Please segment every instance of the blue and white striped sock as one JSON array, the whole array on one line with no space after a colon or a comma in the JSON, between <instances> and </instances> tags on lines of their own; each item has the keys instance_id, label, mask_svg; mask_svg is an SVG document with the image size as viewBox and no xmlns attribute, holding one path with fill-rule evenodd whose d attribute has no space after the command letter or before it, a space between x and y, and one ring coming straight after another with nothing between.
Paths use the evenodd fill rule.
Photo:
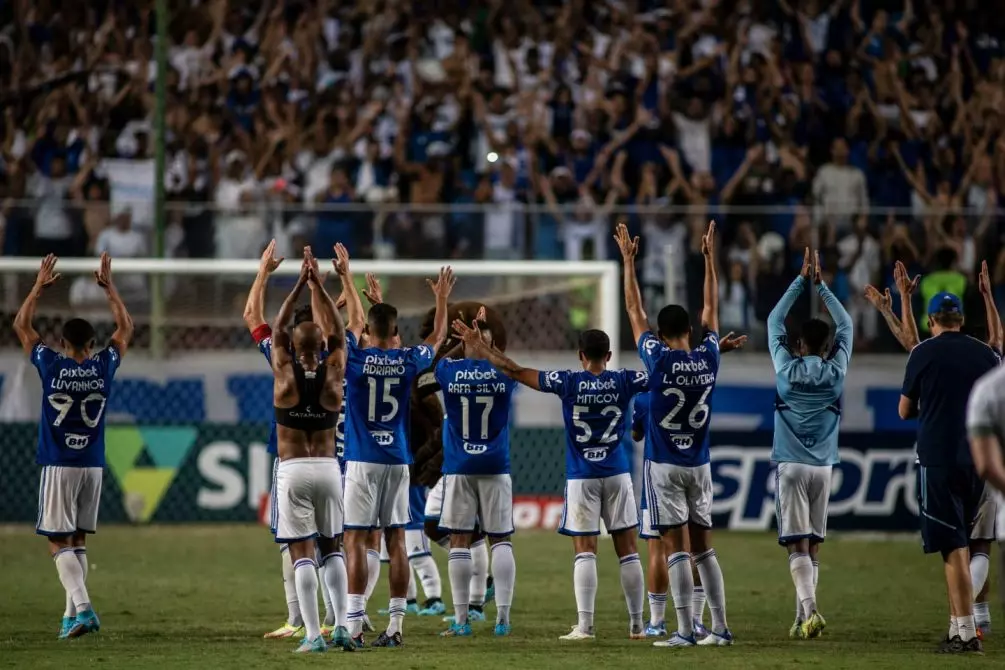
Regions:
<instances>
[{"instance_id":1,"label":"blue and white striped sock","mask_svg":"<svg viewBox=\"0 0 1005 670\"><path fill-rule=\"evenodd\" d=\"M449 553L448 560L448 576L451 588L454 610L455 622L459 625L467 624L470 598L470 590L472 575L472 553L470 549L464 548L452 548Z\"/></svg>"},{"instance_id":2,"label":"blue and white striped sock","mask_svg":"<svg viewBox=\"0 0 1005 670\"><path fill-rule=\"evenodd\" d=\"M351 637L355 638L362 634L363 623L365 615L366 599L365 594L349 594L348 599L348 606L347 617L348 626Z\"/></svg>"},{"instance_id":3,"label":"blue and white striped sock","mask_svg":"<svg viewBox=\"0 0 1005 670\"><path fill-rule=\"evenodd\" d=\"M665 613L667 601L667 593L657 593L649 592L648 597L650 616L650 626L657 627L661 624L665 623Z\"/></svg>"},{"instance_id":4,"label":"blue and white striped sock","mask_svg":"<svg viewBox=\"0 0 1005 670\"><path fill-rule=\"evenodd\" d=\"M407 603L405 598L397 598L391 597L389 603L389 624L386 632L388 636L392 636L396 633L401 633L404 616L406 611Z\"/></svg>"},{"instance_id":5,"label":"blue and white striped sock","mask_svg":"<svg viewBox=\"0 0 1005 670\"><path fill-rule=\"evenodd\" d=\"M691 566L691 556L685 552L676 552L668 557L667 561L670 581L670 589L675 609L678 625L677 632L686 637L691 637L693 633L693 624L692 603L694 584Z\"/></svg>"},{"instance_id":6,"label":"blue and white striped sock","mask_svg":"<svg viewBox=\"0 0 1005 670\"><path fill-rule=\"evenodd\" d=\"M317 564L313 558L301 558L293 563L295 584L305 629L305 639L313 640L320 636L320 617L317 598L318 583Z\"/></svg>"}]
</instances>

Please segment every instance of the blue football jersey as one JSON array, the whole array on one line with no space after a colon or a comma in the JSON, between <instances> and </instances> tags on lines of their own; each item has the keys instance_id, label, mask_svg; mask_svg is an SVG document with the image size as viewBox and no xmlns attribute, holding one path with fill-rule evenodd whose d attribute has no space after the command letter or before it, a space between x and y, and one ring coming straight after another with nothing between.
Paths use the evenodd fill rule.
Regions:
<instances>
[{"instance_id":1,"label":"blue football jersey","mask_svg":"<svg viewBox=\"0 0 1005 670\"><path fill-rule=\"evenodd\" d=\"M642 393L635 397L633 405L633 414L631 428L633 433L638 432L643 433L643 440L645 440L645 433L648 421L650 402L648 393Z\"/></svg>"},{"instance_id":2,"label":"blue football jersey","mask_svg":"<svg viewBox=\"0 0 1005 670\"><path fill-rule=\"evenodd\" d=\"M510 472L509 426L515 381L499 372L487 360L461 359L443 359L436 365L435 374L443 392L446 415L444 438L443 474L506 474Z\"/></svg>"},{"instance_id":3,"label":"blue football jersey","mask_svg":"<svg viewBox=\"0 0 1005 670\"><path fill-rule=\"evenodd\" d=\"M121 360L120 354L115 346L111 344L80 363L39 342L32 350L31 360L40 375L42 390L42 407L39 431L37 461L38 465L56 465L76 467L103 467L105 463L105 409L112 382Z\"/></svg>"},{"instance_id":4,"label":"blue football jersey","mask_svg":"<svg viewBox=\"0 0 1005 670\"><path fill-rule=\"evenodd\" d=\"M432 347L425 344L399 349L359 348L357 340L351 332L346 332L347 354L345 404L346 409L344 457L346 461L366 462L384 464L411 464L411 455L407 444L411 386L417 375L432 363L434 353Z\"/></svg>"},{"instance_id":5,"label":"blue football jersey","mask_svg":"<svg viewBox=\"0 0 1005 670\"><path fill-rule=\"evenodd\" d=\"M619 475L629 471L629 460L625 450L620 448L626 427L626 415L630 410L632 397L646 390L648 385L648 376L645 372L626 370L607 370L598 375L582 370L541 372L539 376L539 390L557 395L561 398L566 435L566 479L588 479Z\"/></svg>"},{"instance_id":6,"label":"blue football jersey","mask_svg":"<svg viewBox=\"0 0 1005 670\"><path fill-rule=\"evenodd\" d=\"M646 432L645 457L651 461L690 467L695 467L709 462L708 428L710 416L710 396L714 388L720 360L718 333L708 331L700 345L691 351L675 350L666 346L652 333L647 333L639 339L638 350L649 376L649 414Z\"/></svg>"}]
</instances>

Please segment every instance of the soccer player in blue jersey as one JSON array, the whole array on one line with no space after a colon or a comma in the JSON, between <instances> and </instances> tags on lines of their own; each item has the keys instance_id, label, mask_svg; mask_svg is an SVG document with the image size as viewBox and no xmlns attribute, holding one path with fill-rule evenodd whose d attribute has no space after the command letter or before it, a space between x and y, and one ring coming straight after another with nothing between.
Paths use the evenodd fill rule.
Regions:
<instances>
[{"instance_id":1,"label":"soccer player in blue jersey","mask_svg":"<svg viewBox=\"0 0 1005 670\"><path fill-rule=\"evenodd\" d=\"M665 637L667 633L665 619L668 585L667 557L660 534L653 528L647 502L647 495L644 489L641 498L641 513L639 537L647 542L648 560L647 581L650 618L645 631L647 637ZM695 639L703 639L708 636L708 631L703 622L707 601L699 574L692 560L692 574L695 585L692 601ZM649 415L649 394L639 394L634 399L631 429L633 441L645 441ZM724 354L732 350L743 348L747 340L747 335L737 336L732 331L720 340L720 353ZM685 551L690 553L690 534L685 534Z\"/></svg>"},{"instance_id":2,"label":"soccer player in blue jersey","mask_svg":"<svg viewBox=\"0 0 1005 670\"><path fill-rule=\"evenodd\" d=\"M95 274L96 283L105 291L115 323L115 331L106 347L95 351L95 333L91 323L76 317L63 324L59 353L46 345L32 324L37 302L44 291L61 278L55 271L57 258L50 254L44 258L34 285L16 315L13 324L16 335L40 376L43 395L38 437L37 462L41 467L36 533L45 536L66 596L64 613L59 635L60 639L75 638L100 629L86 585L87 572L86 535L96 532L105 456L105 408L114 377L132 337L133 323L112 281L110 257L105 253Z\"/></svg>"},{"instance_id":3,"label":"soccer player in blue jersey","mask_svg":"<svg viewBox=\"0 0 1005 670\"><path fill-rule=\"evenodd\" d=\"M826 622L818 610L816 595L819 549L826 536L827 511L833 465L839 462L838 435L841 417L840 401L852 351L854 329L850 316L821 278L818 252L811 265L810 251L807 247L800 275L796 277L770 314L767 322L769 346L776 377L777 391L775 405L772 460L776 465L776 509L779 543L788 550L790 571L800 608L789 635L794 638L816 638L824 629ZM833 345L830 341L830 326L822 319L812 318L802 324L798 343L788 337L784 321L795 302L811 283L815 285L822 301L835 323Z\"/></svg>"},{"instance_id":4,"label":"soccer player in blue jersey","mask_svg":"<svg viewBox=\"0 0 1005 670\"><path fill-rule=\"evenodd\" d=\"M417 375L431 364L435 351L445 340L447 332L447 300L455 281L450 268L443 268L437 280L428 282L436 299L437 323L431 336L419 346L402 348L397 345L397 311L389 304L374 305L365 316L351 276L348 252L340 243L336 248L335 266L347 295L347 401L345 433L346 487L345 539L349 576L349 622L351 636L361 646L367 575L366 562L366 538L373 529L383 528L390 560L390 626L374 640L373 646L393 647L402 646L401 628L405 612L409 570L403 530L410 521L408 493L410 454L407 439L412 384ZM365 331L367 338L367 349L358 344Z\"/></svg>"},{"instance_id":5,"label":"soccer player in blue jersey","mask_svg":"<svg viewBox=\"0 0 1005 670\"><path fill-rule=\"evenodd\" d=\"M670 587L679 627L668 640L653 643L660 647L723 646L732 644L732 635L727 627L723 578L711 540L711 514L712 492L708 431L710 414L709 397L714 387L720 360L718 328L718 285L715 263L715 222L711 222L701 242L705 259L704 302L700 323L705 331L700 345L692 350L690 346L691 327L687 310L676 304L662 308L657 318L658 335L650 331L634 267L639 238L631 238L624 223L619 223L615 237L624 260L624 284L626 307L638 350L649 377L650 412L647 429L644 483L653 528L661 534L669 556ZM709 602L713 631L699 643L694 638L692 604L694 585L689 554L684 547L684 527L689 525L691 551Z\"/></svg>"},{"instance_id":6,"label":"soccer player in blue jersey","mask_svg":"<svg viewBox=\"0 0 1005 670\"><path fill-rule=\"evenodd\" d=\"M474 340L483 338L490 343L492 335L484 321L472 329L457 319L453 325L454 331L463 341L464 358L442 358L435 368L435 377L443 392L446 416L444 429L443 494L440 528L451 533L448 570L454 606L454 621L442 635L446 637L470 636L472 632L468 617L472 565L471 550L472 536L477 524L488 538L496 587L497 619L494 631L496 636L508 636L511 630L510 609L514 592L516 568L511 539L513 531L509 428L514 381L498 371L483 355L484 348L475 345Z\"/></svg>"},{"instance_id":7,"label":"soccer player in blue jersey","mask_svg":"<svg viewBox=\"0 0 1005 670\"><path fill-rule=\"evenodd\" d=\"M541 371L522 367L498 351L487 346L482 339L472 335L464 342L504 374L533 389L561 397L566 436L566 477L565 504L559 533L572 537L575 554L573 579L578 615L577 625L560 640L594 640L594 613L598 582L596 557L601 521L611 535L620 564L621 583L629 615L629 638L644 639L643 615L645 580L636 545L638 516L626 452L621 446L627 424L625 417L630 410L632 398L648 388L648 375L641 371L606 369L611 356L609 336L601 330L585 330L579 336L579 359L583 369L578 371Z\"/></svg>"},{"instance_id":8,"label":"soccer player in blue jersey","mask_svg":"<svg viewBox=\"0 0 1005 670\"><path fill-rule=\"evenodd\" d=\"M249 292L243 315L246 326L267 362L272 366L272 329L266 320L264 309L266 288L269 278L284 260L275 256L276 241L272 239L262 254L258 272ZM345 585L347 581L344 557L338 553L319 568L326 611L322 632L326 637L331 634L340 621L344 623L346 607ZM283 625L263 636L267 639L299 638L304 636L303 620L294 581L294 568L288 552L288 547L285 543L280 545L284 591L288 608L288 619ZM279 464L277 450L275 417L272 418L267 451L274 456L272 485L270 493L270 530L275 537L277 519L276 480ZM293 317L294 326L314 320L314 313L323 320L324 310L320 304L319 283L312 280L308 282L311 297L310 304L297 308ZM339 593L330 593L324 573L333 569L339 583L343 585ZM341 460L341 448L338 441L344 419L344 402L336 432L336 452Z\"/></svg>"}]
</instances>

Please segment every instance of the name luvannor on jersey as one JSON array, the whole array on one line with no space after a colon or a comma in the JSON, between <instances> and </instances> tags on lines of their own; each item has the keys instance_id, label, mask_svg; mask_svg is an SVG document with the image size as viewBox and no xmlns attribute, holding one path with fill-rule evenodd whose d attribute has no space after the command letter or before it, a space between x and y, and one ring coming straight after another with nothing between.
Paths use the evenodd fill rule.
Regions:
<instances>
[{"instance_id":1,"label":"name luvannor on jersey","mask_svg":"<svg viewBox=\"0 0 1005 670\"><path fill-rule=\"evenodd\" d=\"M52 391L75 392L87 392L104 391L106 387L105 381L98 369L93 368L60 369L58 376L51 379L47 388Z\"/></svg>"}]
</instances>

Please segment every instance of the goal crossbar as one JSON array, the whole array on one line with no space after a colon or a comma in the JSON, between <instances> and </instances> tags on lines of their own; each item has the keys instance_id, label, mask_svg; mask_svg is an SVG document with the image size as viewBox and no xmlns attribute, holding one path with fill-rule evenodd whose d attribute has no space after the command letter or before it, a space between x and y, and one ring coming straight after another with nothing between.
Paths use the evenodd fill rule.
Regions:
<instances>
[{"instance_id":1,"label":"goal crossbar","mask_svg":"<svg viewBox=\"0 0 1005 670\"><path fill-rule=\"evenodd\" d=\"M597 277L599 285L599 314L601 326L610 338L612 353L611 367L616 366L620 343L620 281L618 265L612 261L506 261L494 260L476 261L470 260L445 262L408 260L354 260L351 265L355 274L371 272L384 276L435 277L443 266L450 265L457 276L481 276L560 277L583 275ZM113 269L115 273L160 276L176 275L235 276L253 277L258 271L259 261L255 259L114 258ZM60 258L56 270L68 274L84 274L99 269L99 258ZM0 258L0 273L36 273L41 263L38 258L20 257ZM286 276L298 276L300 268L299 260L290 258L278 267L274 274ZM329 259L317 259L323 267Z\"/></svg>"}]
</instances>

